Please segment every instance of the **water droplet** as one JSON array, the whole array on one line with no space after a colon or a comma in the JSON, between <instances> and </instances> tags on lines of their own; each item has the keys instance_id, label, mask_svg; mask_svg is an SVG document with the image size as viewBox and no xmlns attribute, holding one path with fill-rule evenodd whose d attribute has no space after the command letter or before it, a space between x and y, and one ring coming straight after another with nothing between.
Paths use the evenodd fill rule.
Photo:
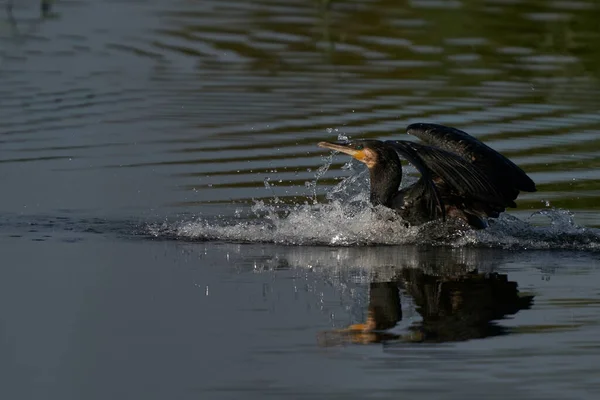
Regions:
<instances>
[{"instance_id":1,"label":"water droplet","mask_svg":"<svg viewBox=\"0 0 600 400\"><path fill-rule=\"evenodd\" d=\"M349 137L343 133L339 133L337 137L338 140L341 141L348 141L349 139Z\"/></svg>"}]
</instances>

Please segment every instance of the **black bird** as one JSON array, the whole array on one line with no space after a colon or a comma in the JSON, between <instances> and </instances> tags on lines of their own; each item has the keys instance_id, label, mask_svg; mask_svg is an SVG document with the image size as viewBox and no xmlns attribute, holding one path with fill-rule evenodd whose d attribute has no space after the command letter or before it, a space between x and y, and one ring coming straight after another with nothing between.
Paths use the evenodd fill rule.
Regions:
<instances>
[{"instance_id":1,"label":"black bird","mask_svg":"<svg viewBox=\"0 0 600 400\"><path fill-rule=\"evenodd\" d=\"M407 133L421 139L425 144L400 140L381 141L377 140L354 140L347 142L319 142L319 146L348 154L367 165L370 173L370 200L373 205L381 205L396 210L405 221L412 225L419 225L432 220L449 217L465 220L472 228L486 228L486 218L495 218L508 207L516 207L515 200L521 191L536 192L535 184L526 173L507 158L473 137L458 129L435 124L418 123L407 126ZM415 184L398 191L402 178L401 156L418 169L421 177Z\"/></svg>"}]
</instances>

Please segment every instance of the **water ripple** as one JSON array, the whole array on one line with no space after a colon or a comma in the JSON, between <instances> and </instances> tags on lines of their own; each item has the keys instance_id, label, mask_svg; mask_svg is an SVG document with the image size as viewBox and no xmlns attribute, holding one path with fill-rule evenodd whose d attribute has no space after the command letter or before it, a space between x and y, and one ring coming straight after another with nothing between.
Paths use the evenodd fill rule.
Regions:
<instances>
[{"instance_id":1,"label":"water ripple","mask_svg":"<svg viewBox=\"0 0 600 400\"><path fill-rule=\"evenodd\" d=\"M175 206L181 211L195 210L198 204L248 202L252 197L268 199L272 192L264 189L264 179L282 186L276 196L287 202L312 191L303 185L323 162L316 142L342 134L357 138L401 138L406 124L419 121L437 122L463 128L521 164L546 191L520 197L522 208L535 211L541 199L567 205L571 211L586 213L598 207L590 200L597 197L595 183L600 175L597 133L600 129L596 42L598 8L590 1L540 3L532 1L494 3L415 1L403 6L392 2L335 1L325 6L298 0L285 3L270 0L184 3L173 4L155 0L142 5L114 0L108 8L89 3L61 3L60 18L40 18L37 10L24 5L14 9L14 29L0 29L0 116L0 162L9 165L42 162L61 174L61 181L80 173L135 175L139 191L150 191L157 184L176 189L163 191L156 201L157 208ZM344 161L340 157L315 190L322 197L347 173L339 169ZM552 21L553 25L531 24L531 20ZM110 30L102 21L111 20ZM135 13L135 21L125 16Z\"/></svg>"}]
</instances>

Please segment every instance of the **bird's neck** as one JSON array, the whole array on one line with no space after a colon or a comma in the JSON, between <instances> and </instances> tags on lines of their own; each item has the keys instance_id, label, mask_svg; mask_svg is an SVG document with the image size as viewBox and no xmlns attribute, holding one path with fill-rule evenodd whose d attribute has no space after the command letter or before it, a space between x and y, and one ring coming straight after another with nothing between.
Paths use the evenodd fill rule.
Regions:
<instances>
[{"instance_id":1,"label":"bird's neck","mask_svg":"<svg viewBox=\"0 0 600 400\"><path fill-rule=\"evenodd\" d=\"M402 169L399 159L397 162L379 163L370 168L370 200L373 205L382 205L393 209L393 200L398 191L402 178Z\"/></svg>"}]
</instances>

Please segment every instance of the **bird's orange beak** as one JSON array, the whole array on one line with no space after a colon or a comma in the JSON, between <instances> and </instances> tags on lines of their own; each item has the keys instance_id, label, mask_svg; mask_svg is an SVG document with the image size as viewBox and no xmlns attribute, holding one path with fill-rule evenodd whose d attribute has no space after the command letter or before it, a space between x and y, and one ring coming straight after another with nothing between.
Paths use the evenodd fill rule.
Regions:
<instances>
[{"instance_id":1,"label":"bird's orange beak","mask_svg":"<svg viewBox=\"0 0 600 400\"><path fill-rule=\"evenodd\" d=\"M332 150L337 151L350 155L356 159L364 162L365 156L365 150L357 150L350 147L346 144L335 143L331 142L318 142L318 146L322 148L327 148Z\"/></svg>"}]
</instances>

